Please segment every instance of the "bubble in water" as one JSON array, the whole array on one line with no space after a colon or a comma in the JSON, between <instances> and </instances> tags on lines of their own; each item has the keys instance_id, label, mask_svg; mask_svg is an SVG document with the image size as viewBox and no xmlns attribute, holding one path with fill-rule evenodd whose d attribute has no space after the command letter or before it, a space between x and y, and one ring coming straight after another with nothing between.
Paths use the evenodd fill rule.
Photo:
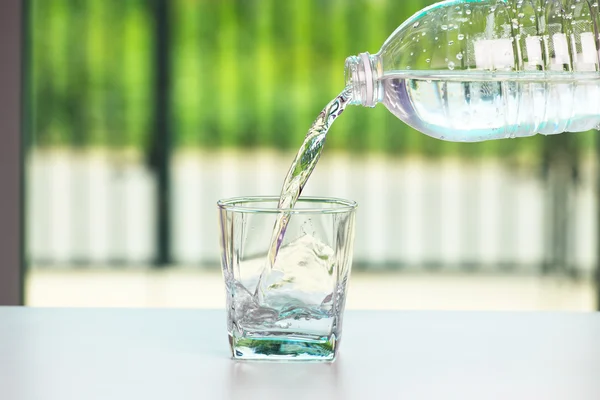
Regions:
<instances>
[{"instance_id":1,"label":"bubble in water","mask_svg":"<svg viewBox=\"0 0 600 400\"><path fill-rule=\"evenodd\" d=\"M406 68L408 70L412 69L410 68L412 67L407 65Z\"/></svg>"},{"instance_id":2,"label":"bubble in water","mask_svg":"<svg viewBox=\"0 0 600 400\"><path fill-rule=\"evenodd\" d=\"M411 52L410 55L413 56L414 54L414 52Z\"/></svg>"},{"instance_id":3,"label":"bubble in water","mask_svg":"<svg viewBox=\"0 0 600 400\"><path fill-rule=\"evenodd\" d=\"M426 63L430 63L431 59L427 58L426 61Z\"/></svg>"},{"instance_id":4,"label":"bubble in water","mask_svg":"<svg viewBox=\"0 0 600 400\"><path fill-rule=\"evenodd\" d=\"M535 16L533 15L531 16L529 17L531 18L529 18L531 22L535 22Z\"/></svg>"},{"instance_id":5,"label":"bubble in water","mask_svg":"<svg viewBox=\"0 0 600 400\"><path fill-rule=\"evenodd\" d=\"M417 28L418 27L420 23L418 21L413 24L413 28Z\"/></svg>"},{"instance_id":6,"label":"bubble in water","mask_svg":"<svg viewBox=\"0 0 600 400\"><path fill-rule=\"evenodd\" d=\"M463 40L465 36L464 34L459 34L458 36L458 40Z\"/></svg>"},{"instance_id":7,"label":"bubble in water","mask_svg":"<svg viewBox=\"0 0 600 400\"><path fill-rule=\"evenodd\" d=\"M454 41L450 40L448 43L448 45L453 45L454 43Z\"/></svg>"},{"instance_id":8,"label":"bubble in water","mask_svg":"<svg viewBox=\"0 0 600 400\"><path fill-rule=\"evenodd\" d=\"M423 53L425 53L427 50L428 49L423 49Z\"/></svg>"},{"instance_id":9,"label":"bubble in water","mask_svg":"<svg viewBox=\"0 0 600 400\"><path fill-rule=\"evenodd\" d=\"M526 15L522 12L517 14L518 18L522 18Z\"/></svg>"},{"instance_id":10,"label":"bubble in water","mask_svg":"<svg viewBox=\"0 0 600 400\"><path fill-rule=\"evenodd\" d=\"M435 40L437 41L438 39L437 35L434 39Z\"/></svg>"},{"instance_id":11,"label":"bubble in water","mask_svg":"<svg viewBox=\"0 0 600 400\"><path fill-rule=\"evenodd\" d=\"M453 70L455 67L455 63L453 62L449 62L448 64L448 68L451 70Z\"/></svg>"},{"instance_id":12,"label":"bubble in water","mask_svg":"<svg viewBox=\"0 0 600 400\"><path fill-rule=\"evenodd\" d=\"M445 58L445 62L448 62L449 61L448 58Z\"/></svg>"},{"instance_id":13,"label":"bubble in water","mask_svg":"<svg viewBox=\"0 0 600 400\"><path fill-rule=\"evenodd\" d=\"M468 15L470 15L472 11L469 9L468 9L464 12Z\"/></svg>"},{"instance_id":14,"label":"bubble in water","mask_svg":"<svg viewBox=\"0 0 600 400\"><path fill-rule=\"evenodd\" d=\"M441 25L441 29L443 30L447 30L448 28L448 26L446 25Z\"/></svg>"},{"instance_id":15,"label":"bubble in water","mask_svg":"<svg viewBox=\"0 0 600 400\"><path fill-rule=\"evenodd\" d=\"M458 53L456 56L456 57L458 60L462 60L463 56L463 55L462 53Z\"/></svg>"}]
</instances>

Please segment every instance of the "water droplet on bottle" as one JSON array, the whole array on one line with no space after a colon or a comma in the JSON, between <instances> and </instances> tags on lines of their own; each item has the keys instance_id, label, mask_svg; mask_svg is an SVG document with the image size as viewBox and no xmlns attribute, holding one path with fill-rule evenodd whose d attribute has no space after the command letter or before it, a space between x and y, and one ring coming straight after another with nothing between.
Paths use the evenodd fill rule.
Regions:
<instances>
[{"instance_id":1,"label":"water droplet on bottle","mask_svg":"<svg viewBox=\"0 0 600 400\"><path fill-rule=\"evenodd\" d=\"M455 67L455 63L453 62L449 62L448 64L448 68L451 70L453 70Z\"/></svg>"},{"instance_id":2,"label":"water droplet on bottle","mask_svg":"<svg viewBox=\"0 0 600 400\"><path fill-rule=\"evenodd\" d=\"M463 56L463 55L462 53L458 53L456 56L456 57L458 60L462 60Z\"/></svg>"},{"instance_id":3,"label":"water droplet on bottle","mask_svg":"<svg viewBox=\"0 0 600 400\"><path fill-rule=\"evenodd\" d=\"M450 40L448 43L448 45L453 45L454 43L454 41Z\"/></svg>"},{"instance_id":4,"label":"water droplet on bottle","mask_svg":"<svg viewBox=\"0 0 600 400\"><path fill-rule=\"evenodd\" d=\"M468 15L469 15L473 12L469 9L468 9L464 12Z\"/></svg>"},{"instance_id":5,"label":"water droplet on bottle","mask_svg":"<svg viewBox=\"0 0 600 400\"><path fill-rule=\"evenodd\" d=\"M465 36L464 34L459 34L458 36L458 40L463 40Z\"/></svg>"},{"instance_id":6,"label":"water droplet on bottle","mask_svg":"<svg viewBox=\"0 0 600 400\"><path fill-rule=\"evenodd\" d=\"M416 22L413 24L413 28L417 28L418 27L420 23L418 22Z\"/></svg>"},{"instance_id":7,"label":"water droplet on bottle","mask_svg":"<svg viewBox=\"0 0 600 400\"><path fill-rule=\"evenodd\" d=\"M445 31L446 30L448 29L448 26L446 25L441 25L441 29Z\"/></svg>"}]
</instances>

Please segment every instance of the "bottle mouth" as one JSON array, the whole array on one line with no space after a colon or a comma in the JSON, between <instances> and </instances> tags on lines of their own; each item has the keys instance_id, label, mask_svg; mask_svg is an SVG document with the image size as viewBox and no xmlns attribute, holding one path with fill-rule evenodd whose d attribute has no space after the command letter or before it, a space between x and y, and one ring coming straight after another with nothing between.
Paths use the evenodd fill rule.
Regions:
<instances>
[{"instance_id":1,"label":"bottle mouth","mask_svg":"<svg viewBox=\"0 0 600 400\"><path fill-rule=\"evenodd\" d=\"M380 58L376 55L371 55L367 52L361 53L357 56L351 56L346 59L345 68L345 73L346 87L351 87L353 96L351 104L360 105L367 107L374 107L380 100L381 86L379 81L380 69Z\"/></svg>"}]
</instances>

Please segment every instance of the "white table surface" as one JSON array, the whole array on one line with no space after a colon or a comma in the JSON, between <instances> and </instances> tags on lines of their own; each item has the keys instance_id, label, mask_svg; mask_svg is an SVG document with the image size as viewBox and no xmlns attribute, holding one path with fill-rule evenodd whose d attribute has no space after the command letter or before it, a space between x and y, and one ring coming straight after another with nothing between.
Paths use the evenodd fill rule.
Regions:
<instances>
[{"instance_id":1,"label":"white table surface","mask_svg":"<svg viewBox=\"0 0 600 400\"><path fill-rule=\"evenodd\" d=\"M43 400L94 399L120 400L155 399L427 399L570 399L575 400L600 399L600 314L452 312L387 312L350 311L346 313L340 357L332 364L234 362L230 359L225 329L225 311L186 310L72 309L0 308L0 400Z\"/></svg>"}]
</instances>

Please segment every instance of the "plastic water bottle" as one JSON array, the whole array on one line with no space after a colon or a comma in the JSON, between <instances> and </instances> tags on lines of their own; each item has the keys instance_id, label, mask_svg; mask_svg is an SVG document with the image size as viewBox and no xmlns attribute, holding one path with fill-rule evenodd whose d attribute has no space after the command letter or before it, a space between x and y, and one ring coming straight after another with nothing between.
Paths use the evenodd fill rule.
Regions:
<instances>
[{"instance_id":1,"label":"plastic water bottle","mask_svg":"<svg viewBox=\"0 0 600 400\"><path fill-rule=\"evenodd\" d=\"M584 131L598 127L600 120L599 33L600 17L598 0L453 0L435 4L420 11L405 22L389 37L377 54L363 53L346 59L346 83L353 91L353 103L369 107L382 103L398 118L423 133L443 140L468 142L530 136L538 133L545 134Z\"/></svg>"}]
</instances>

